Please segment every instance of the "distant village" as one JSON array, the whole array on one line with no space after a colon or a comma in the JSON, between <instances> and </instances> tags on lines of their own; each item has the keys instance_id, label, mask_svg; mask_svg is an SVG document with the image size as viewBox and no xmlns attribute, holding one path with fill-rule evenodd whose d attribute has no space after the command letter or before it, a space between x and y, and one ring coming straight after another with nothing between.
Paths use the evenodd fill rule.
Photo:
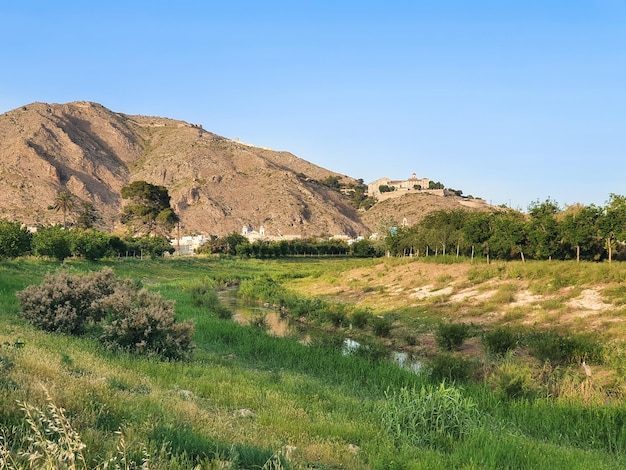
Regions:
<instances>
[{"instance_id":1,"label":"distant village","mask_svg":"<svg viewBox=\"0 0 626 470\"><path fill-rule=\"evenodd\" d=\"M438 187L434 188L429 178L418 178L414 172L409 179L401 180L392 180L386 177L375 180L367 185L367 195L381 201L402 196L410 192L421 192L444 197L456 195L457 192ZM242 227L240 234L248 239L251 243L259 241L267 241L292 240L301 238L301 235L273 235L267 234L263 225L258 226L258 230L249 224ZM179 239L173 239L172 243L179 255L190 255L210 239L202 234L195 236L184 236ZM360 237L353 239L345 235L334 235L331 239L341 239L351 244L364 238ZM405 217L402 221L403 226L409 225ZM369 238L376 238L378 234L372 234Z\"/></svg>"}]
</instances>

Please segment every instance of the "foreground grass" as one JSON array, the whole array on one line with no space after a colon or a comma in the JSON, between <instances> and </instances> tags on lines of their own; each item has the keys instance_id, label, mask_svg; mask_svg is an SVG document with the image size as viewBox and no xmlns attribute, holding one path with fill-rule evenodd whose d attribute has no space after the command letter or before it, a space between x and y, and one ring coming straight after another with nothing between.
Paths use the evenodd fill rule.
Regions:
<instances>
[{"instance_id":1,"label":"foreground grass","mask_svg":"<svg viewBox=\"0 0 626 470\"><path fill-rule=\"evenodd\" d=\"M192 303L190 290L200 283L221 283L267 275L280 279L338 279L346 269L372 269L372 262L316 260L277 262L201 259L153 261L125 261L109 263L120 276L130 277L176 301L176 312L180 319L195 318L197 350L189 363L165 363L133 356L110 354L93 341L36 331L19 318L15 291L41 280L45 273L58 268L59 264L25 260L0 265L0 423L10 447L29 431L19 401L45 408L49 395L55 404L66 409L68 419L86 444L85 455L90 469L119 454L121 429L128 460L140 464L147 454L153 468L185 468L194 463L206 468L271 468L272 456L283 455L283 465L293 468L609 468L626 467L626 409L620 399L607 404L574 399L502 399L481 383L454 387L472 411L460 438L446 446L426 445L408 435L391 432L381 416L390 414L390 393L396 390L417 390L439 386L425 376L404 371L385 361L373 361L364 357L346 356L331 344L302 345L295 338L275 338L258 329L220 319ZM102 268L100 264L70 262L66 268L79 272ZM412 409L420 409L419 400Z\"/></svg>"}]
</instances>

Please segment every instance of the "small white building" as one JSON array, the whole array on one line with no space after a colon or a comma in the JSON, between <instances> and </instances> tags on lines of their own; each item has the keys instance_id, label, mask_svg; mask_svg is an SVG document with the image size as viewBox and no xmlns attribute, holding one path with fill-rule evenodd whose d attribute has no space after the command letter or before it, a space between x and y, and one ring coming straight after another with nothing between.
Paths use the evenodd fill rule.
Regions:
<instances>
[{"instance_id":1,"label":"small white building","mask_svg":"<svg viewBox=\"0 0 626 470\"><path fill-rule=\"evenodd\" d=\"M209 239L203 235L198 235L194 236L182 236L179 241L177 238L172 239L171 242L172 246L176 249L176 255L193 255L196 249L198 248L208 241Z\"/></svg>"}]
</instances>

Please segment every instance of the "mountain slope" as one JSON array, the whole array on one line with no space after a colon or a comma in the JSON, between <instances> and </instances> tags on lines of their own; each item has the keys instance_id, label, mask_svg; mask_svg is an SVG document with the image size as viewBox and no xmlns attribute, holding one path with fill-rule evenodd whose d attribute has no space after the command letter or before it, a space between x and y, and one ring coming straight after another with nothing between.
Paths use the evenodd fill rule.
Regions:
<instances>
[{"instance_id":1,"label":"mountain slope","mask_svg":"<svg viewBox=\"0 0 626 470\"><path fill-rule=\"evenodd\" d=\"M122 204L120 193L122 187L135 180L143 180L167 187L185 233L224 234L241 230L243 225L264 226L268 235L366 234L368 230L343 195L315 182L336 175L349 184L354 180L314 165L291 154L253 147L224 138L203 130L200 126L165 118L127 115L114 112L98 104L87 102L64 104L34 103L0 115L0 190L3 194L0 215L32 225L59 222L62 215L48 209L59 191L69 190L81 201L91 201L101 217L104 228L114 231Z\"/></svg>"}]
</instances>

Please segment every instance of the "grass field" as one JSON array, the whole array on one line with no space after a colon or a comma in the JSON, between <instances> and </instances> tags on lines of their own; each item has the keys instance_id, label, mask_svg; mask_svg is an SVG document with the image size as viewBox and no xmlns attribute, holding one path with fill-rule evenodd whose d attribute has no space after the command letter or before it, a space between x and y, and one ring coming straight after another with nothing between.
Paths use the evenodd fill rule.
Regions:
<instances>
[{"instance_id":1,"label":"grass field","mask_svg":"<svg viewBox=\"0 0 626 470\"><path fill-rule=\"evenodd\" d=\"M473 264L452 259L408 260L301 259L273 261L203 258L152 260L125 260L97 263L70 261L63 266L76 274L111 266L118 276L130 278L176 302L177 319L195 319L195 349L189 362L166 362L107 351L95 340L37 331L20 318L15 292L42 280L43 276L60 268L60 264L26 259L0 263L0 425L2 429L0 468L28 468L27 458L39 455L38 466L64 453L78 456L64 468L219 468L415 469L420 468L626 468L626 408L624 400L624 313L626 265L550 263ZM274 337L261 328L241 325L215 314L210 305L194 303L193 292L200 286L218 288L236 282L249 297L288 305L288 313L299 318L303 328L316 326L328 335L305 346L297 337ZM380 357L391 348L420 356L428 365L420 375L403 369ZM443 324L466 324L459 346L445 352L437 342ZM40 435L56 444L55 452L35 446L34 429L48 429L57 422L57 431ZM496 340L514 339L503 354L494 354L484 336L498 328ZM345 337L355 338L368 348L354 355L343 354L341 346ZM593 375L586 375L580 361L590 366Z\"/></svg>"}]
</instances>

